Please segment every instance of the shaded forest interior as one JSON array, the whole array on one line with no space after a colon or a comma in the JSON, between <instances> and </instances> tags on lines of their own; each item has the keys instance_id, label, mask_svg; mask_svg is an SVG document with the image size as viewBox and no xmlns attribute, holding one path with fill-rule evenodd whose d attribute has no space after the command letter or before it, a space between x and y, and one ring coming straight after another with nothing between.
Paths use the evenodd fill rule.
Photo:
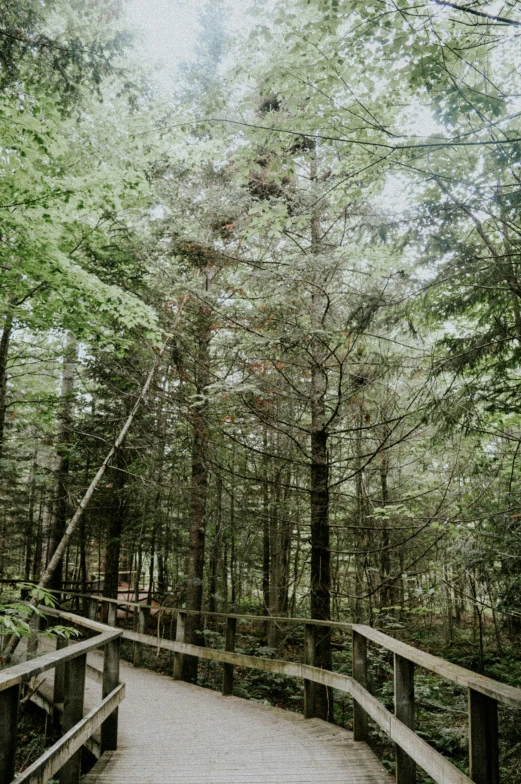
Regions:
<instances>
[{"instance_id":1,"label":"shaded forest interior","mask_svg":"<svg viewBox=\"0 0 521 784\"><path fill-rule=\"evenodd\" d=\"M199 611L307 617L369 624L484 674L521 686L521 413L518 401L521 364L521 185L519 8L515 4L334 0L248 2L249 14L225 0L199 4L194 56L165 78L146 58L128 16L130 3L113 0L0 0L0 580L39 582L88 488L130 416L132 422L76 523L47 586ZM421 720L428 741L464 765L463 696L425 674L418 685ZM277 623L243 627L237 645L245 651L298 657L303 640ZM299 710L303 694L282 677L242 673L235 686L239 694ZM349 672L350 654L341 634L324 631L317 637L316 666ZM511 712L501 716L503 768L517 784L521 747ZM224 645L218 622L188 614L186 642ZM317 686L317 715L348 726L352 719L346 702ZM215 686L213 666L185 656L185 679ZM373 688L387 702L389 659L373 658ZM167 618L151 612L146 623L175 636ZM148 665L166 670L172 665L166 654L147 653Z\"/></svg>"}]
</instances>

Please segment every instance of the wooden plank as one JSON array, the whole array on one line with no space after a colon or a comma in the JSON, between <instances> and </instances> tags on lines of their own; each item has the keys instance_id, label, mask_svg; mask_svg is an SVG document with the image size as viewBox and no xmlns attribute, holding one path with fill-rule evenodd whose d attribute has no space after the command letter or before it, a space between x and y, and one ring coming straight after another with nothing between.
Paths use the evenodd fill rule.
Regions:
<instances>
[{"instance_id":1,"label":"wooden plank","mask_svg":"<svg viewBox=\"0 0 521 784\"><path fill-rule=\"evenodd\" d=\"M64 702L65 689L66 663L58 663L55 668L54 680L53 701L55 704ZM56 650L58 651L67 648L69 643L68 639L60 636L58 636L56 640Z\"/></svg>"},{"instance_id":2,"label":"wooden plank","mask_svg":"<svg viewBox=\"0 0 521 784\"><path fill-rule=\"evenodd\" d=\"M71 623L100 633L104 633L111 630L110 626L101 623L97 621L86 618L67 611L63 611L40 606L39 608L49 616L59 618L71 622Z\"/></svg>"},{"instance_id":3,"label":"wooden plank","mask_svg":"<svg viewBox=\"0 0 521 784\"><path fill-rule=\"evenodd\" d=\"M415 728L414 679L414 663L394 653L394 694L395 714L397 718L413 731ZM396 776L397 784L416 784L416 763L397 744L396 749Z\"/></svg>"},{"instance_id":4,"label":"wooden plank","mask_svg":"<svg viewBox=\"0 0 521 784\"><path fill-rule=\"evenodd\" d=\"M0 672L0 692L32 677L54 668L57 664L69 661L83 654L103 646L114 638L122 635L122 630L112 630L94 638L70 645L66 649L49 653L34 660L16 665Z\"/></svg>"},{"instance_id":5,"label":"wooden plank","mask_svg":"<svg viewBox=\"0 0 521 784\"><path fill-rule=\"evenodd\" d=\"M127 681L127 697L120 718L120 749L116 752L106 752L81 784L211 784L393 784L392 778L365 744L354 743L350 732L317 719L305 720L302 715L232 696L223 698L219 692L167 678L145 669L138 670L122 662L122 678Z\"/></svg>"},{"instance_id":6,"label":"wooden plank","mask_svg":"<svg viewBox=\"0 0 521 784\"><path fill-rule=\"evenodd\" d=\"M16 779L16 784L41 784L54 776L73 754L77 752L100 727L103 721L119 706L125 695L125 684L120 684L114 691L103 700L101 704L91 711Z\"/></svg>"},{"instance_id":7,"label":"wooden plank","mask_svg":"<svg viewBox=\"0 0 521 784\"><path fill-rule=\"evenodd\" d=\"M222 696L230 696L233 692L234 669L232 664L225 663L223 666L223 675ZM235 652L236 630L236 618L228 618L226 626L225 649L226 651Z\"/></svg>"},{"instance_id":8,"label":"wooden plank","mask_svg":"<svg viewBox=\"0 0 521 784\"><path fill-rule=\"evenodd\" d=\"M102 692L103 699L115 690L119 684L120 660L120 639L118 638L107 643L104 650L104 662ZM103 722L101 729L101 752L117 749L118 733L118 708Z\"/></svg>"},{"instance_id":9,"label":"wooden plank","mask_svg":"<svg viewBox=\"0 0 521 784\"><path fill-rule=\"evenodd\" d=\"M469 760L470 778L477 784L499 784L498 714L497 701L469 688L468 698L469 712Z\"/></svg>"},{"instance_id":10,"label":"wooden plank","mask_svg":"<svg viewBox=\"0 0 521 784\"><path fill-rule=\"evenodd\" d=\"M315 661L315 626L311 624L306 624L305 628L304 651L304 663L314 667ZM304 717L308 719L315 717L315 695L314 682L308 679L304 679Z\"/></svg>"},{"instance_id":11,"label":"wooden plank","mask_svg":"<svg viewBox=\"0 0 521 784\"><path fill-rule=\"evenodd\" d=\"M179 612L177 617L176 632L176 644L183 644L185 629L186 614L183 612ZM169 648L175 651L173 667L173 676L174 680L182 680L183 661L182 657L177 648ZM138 635L133 637L134 639L143 638L151 638L147 635ZM148 640L145 644L151 644ZM125 634L129 634L125 631L124 636L125 639ZM159 642L162 643L163 639Z\"/></svg>"},{"instance_id":12,"label":"wooden plank","mask_svg":"<svg viewBox=\"0 0 521 784\"><path fill-rule=\"evenodd\" d=\"M138 643L134 643L133 658L133 663L134 667L142 667L142 662L143 646ZM145 611L142 607L138 607L138 618L137 629L138 633L143 634L145 633L146 625L146 618Z\"/></svg>"},{"instance_id":13,"label":"wooden plank","mask_svg":"<svg viewBox=\"0 0 521 784\"><path fill-rule=\"evenodd\" d=\"M367 687L367 639L353 630L353 652L352 667L353 677L365 690ZM366 712L361 705L355 700L353 706L353 733L355 741L362 741L367 742L369 737L368 724L368 717Z\"/></svg>"},{"instance_id":14,"label":"wooden plank","mask_svg":"<svg viewBox=\"0 0 521 784\"><path fill-rule=\"evenodd\" d=\"M65 682L65 696L62 720L63 729L65 733L71 731L82 718L83 714L86 670L86 653L67 662ZM81 773L81 749L77 749L69 758L65 764L60 770L58 777L60 784L79 784Z\"/></svg>"},{"instance_id":15,"label":"wooden plank","mask_svg":"<svg viewBox=\"0 0 521 784\"><path fill-rule=\"evenodd\" d=\"M0 693L0 784L9 784L14 779L15 771L15 757L17 740L18 709L20 694L20 684L15 684Z\"/></svg>"},{"instance_id":16,"label":"wooden plank","mask_svg":"<svg viewBox=\"0 0 521 784\"><path fill-rule=\"evenodd\" d=\"M521 708L521 689L507 685L476 673L435 656L424 652L407 644L394 639L370 627L362 625L354 625L353 629L371 641L404 658L465 688L470 688L516 709Z\"/></svg>"}]
</instances>

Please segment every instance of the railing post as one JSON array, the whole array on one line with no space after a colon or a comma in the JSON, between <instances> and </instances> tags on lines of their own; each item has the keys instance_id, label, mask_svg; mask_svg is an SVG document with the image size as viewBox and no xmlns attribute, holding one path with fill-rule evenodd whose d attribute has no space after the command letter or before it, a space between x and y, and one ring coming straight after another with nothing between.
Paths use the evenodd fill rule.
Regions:
<instances>
[{"instance_id":1,"label":"railing post","mask_svg":"<svg viewBox=\"0 0 521 784\"><path fill-rule=\"evenodd\" d=\"M178 612L176 626L176 642L184 642L184 638L186 617L186 612ZM175 652L174 654L173 675L173 680L182 680L183 654Z\"/></svg>"},{"instance_id":2,"label":"railing post","mask_svg":"<svg viewBox=\"0 0 521 784\"><path fill-rule=\"evenodd\" d=\"M139 634L145 634L146 622L146 617L144 608L134 606L134 613L137 609L138 619L137 630ZM133 663L134 667L142 667L142 659L143 647L139 642L134 643L133 658Z\"/></svg>"},{"instance_id":3,"label":"railing post","mask_svg":"<svg viewBox=\"0 0 521 784\"><path fill-rule=\"evenodd\" d=\"M498 718L497 701L470 688L468 694L469 728L469 758L470 778L477 784L499 784Z\"/></svg>"},{"instance_id":4,"label":"railing post","mask_svg":"<svg viewBox=\"0 0 521 784\"><path fill-rule=\"evenodd\" d=\"M107 697L119 684L120 656L120 638L118 637L105 645L104 652L104 660L102 694L103 698ZM110 750L117 750L118 728L118 709L116 708L104 722L101 727L101 753ZM117 605L114 604L113 607L117 609Z\"/></svg>"},{"instance_id":5,"label":"railing post","mask_svg":"<svg viewBox=\"0 0 521 784\"><path fill-rule=\"evenodd\" d=\"M117 603L113 602L106 602L107 606L107 624L116 628L117 624L117 607L118 609Z\"/></svg>"},{"instance_id":6,"label":"railing post","mask_svg":"<svg viewBox=\"0 0 521 784\"><path fill-rule=\"evenodd\" d=\"M11 784L15 774L15 760L17 732L18 709L20 693L20 685L18 684L9 688L0 691L0 784Z\"/></svg>"},{"instance_id":7,"label":"railing post","mask_svg":"<svg viewBox=\"0 0 521 784\"><path fill-rule=\"evenodd\" d=\"M304 663L311 666L315 666L315 625L306 623L305 626L304 651ZM313 718L315 715L315 686L314 682L304 678L304 718Z\"/></svg>"},{"instance_id":8,"label":"railing post","mask_svg":"<svg viewBox=\"0 0 521 784\"><path fill-rule=\"evenodd\" d=\"M96 598L90 598L88 605L88 616L89 620L95 621L97 617L98 601Z\"/></svg>"},{"instance_id":9,"label":"railing post","mask_svg":"<svg viewBox=\"0 0 521 784\"><path fill-rule=\"evenodd\" d=\"M54 670L54 676L53 699L54 706L53 713L53 722L56 726L58 723L59 712L56 706L63 703L65 698L66 672L66 663L58 663ZM68 646L68 639L65 637L58 636L56 640L56 650L62 650Z\"/></svg>"},{"instance_id":10,"label":"railing post","mask_svg":"<svg viewBox=\"0 0 521 784\"><path fill-rule=\"evenodd\" d=\"M353 658L352 667L353 677L362 687L367 688L367 639L362 635L353 629ZM355 699L353 702L353 740L368 742L368 717L366 712Z\"/></svg>"},{"instance_id":11,"label":"railing post","mask_svg":"<svg viewBox=\"0 0 521 784\"><path fill-rule=\"evenodd\" d=\"M236 632L237 618L228 617L226 621L225 650L233 652L235 651ZM233 694L234 668L233 664L224 663L223 668L223 675L222 696L228 696Z\"/></svg>"},{"instance_id":12,"label":"railing post","mask_svg":"<svg viewBox=\"0 0 521 784\"><path fill-rule=\"evenodd\" d=\"M68 661L66 666L65 693L63 716L63 730L65 734L83 718L84 696L86 665L86 653ZM79 784L81 773L81 762L82 752L80 748L59 771L58 778L60 784Z\"/></svg>"},{"instance_id":13,"label":"railing post","mask_svg":"<svg viewBox=\"0 0 521 784\"><path fill-rule=\"evenodd\" d=\"M414 730L415 726L414 681L414 663L398 654L394 654L394 694L395 716L410 729ZM396 762L396 778L397 784L416 784L416 764L397 744L395 748Z\"/></svg>"}]
</instances>

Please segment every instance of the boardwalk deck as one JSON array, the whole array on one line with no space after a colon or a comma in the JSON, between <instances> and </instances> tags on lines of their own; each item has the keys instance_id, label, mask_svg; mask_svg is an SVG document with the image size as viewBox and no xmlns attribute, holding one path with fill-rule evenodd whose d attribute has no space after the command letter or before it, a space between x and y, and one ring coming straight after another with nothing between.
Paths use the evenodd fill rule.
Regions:
<instances>
[{"instance_id":1,"label":"boardwalk deck","mask_svg":"<svg viewBox=\"0 0 521 784\"><path fill-rule=\"evenodd\" d=\"M394 781L365 744L353 741L351 733L316 719L306 720L297 714L235 697L223 697L218 693L127 665L122 663L122 680L127 683L126 698L119 710L119 743L117 752L107 752L83 780L82 784L211 784L388 784Z\"/></svg>"}]
</instances>

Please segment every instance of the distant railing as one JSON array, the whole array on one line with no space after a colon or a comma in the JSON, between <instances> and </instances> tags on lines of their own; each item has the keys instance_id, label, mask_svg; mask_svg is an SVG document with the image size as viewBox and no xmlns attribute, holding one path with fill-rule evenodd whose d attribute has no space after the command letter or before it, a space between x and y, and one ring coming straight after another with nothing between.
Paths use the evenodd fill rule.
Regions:
<instances>
[{"instance_id":1,"label":"distant railing","mask_svg":"<svg viewBox=\"0 0 521 784\"><path fill-rule=\"evenodd\" d=\"M410 646L368 626L329 621L244 614L199 612L165 606L151 606L125 600L66 592L61 595L81 597L88 602L90 623L94 623L101 601L110 619L110 623L116 623L118 605L137 610L137 631L123 630L121 637L134 643L134 666L142 664L142 648L146 645L174 652L173 677L180 680L183 672L182 659L187 655L223 663L223 696L232 694L235 666L301 678L304 682L304 714L307 719L314 717L314 684L321 684L349 694L354 700L353 733L355 741L368 741L368 717L372 719L396 745L396 777L398 784L415 784L417 764L438 784L499 784L498 703L521 710L521 689L508 686ZM469 778L415 733L414 718L415 711L414 678L415 664L468 690L469 748ZM235 653L237 622L254 622L303 625L305 630L304 664ZM352 676L332 672L315 667L315 634L318 627L329 627L351 632L353 651ZM367 689L368 656L367 648L368 641L394 654L394 715ZM225 620L225 650L220 650L184 643L185 622L188 613ZM177 615L176 640L171 640L145 634L147 610ZM75 615L60 612L62 618L77 619Z\"/></svg>"},{"instance_id":2,"label":"distant railing","mask_svg":"<svg viewBox=\"0 0 521 784\"><path fill-rule=\"evenodd\" d=\"M116 624L116 606L109 614L109 626L71 614L43 607L45 614L89 629L95 636L88 640L69 644L66 638L57 638L57 650L0 671L0 784L42 784L59 772L59 784L79 784L81 772L81 748L101 727L101 752L117 749L118 707L124 697L125 687L119 680L119 646L122 631L113 628ZM15 779L15 757L17 741L18 715L22 686L32 678L54 668L53 704L62 707L62 722L63 736L20 775ZM84 717L84 699L85 677L92 677L92 668L87 667L87 653L99 649L104 650L104 667L98 678L102 681L102 702Z\"/></svg>"}]
</instances>

